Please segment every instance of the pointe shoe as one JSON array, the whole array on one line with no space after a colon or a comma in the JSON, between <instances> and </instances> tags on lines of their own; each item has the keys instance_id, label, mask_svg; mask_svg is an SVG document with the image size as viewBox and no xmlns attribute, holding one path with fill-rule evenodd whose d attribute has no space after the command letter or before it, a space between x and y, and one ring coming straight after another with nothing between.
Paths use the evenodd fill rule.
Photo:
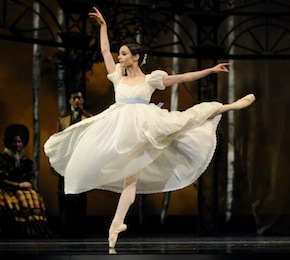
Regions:
<instances>
[{"instance_id":1,"label":"pointe shoe","mask_svg":"<svg viewBox=\"0 0 290 260\"><path fill-rule=\"evenodd\" d=\"M117 228L115 230L112 235L111 234L108 240L109 242L109 248L114 248L117 240L118 238L119 233L125 231L127 229L127 225L123 224L121 225Z\"/></svg>"},{"instance_id":2,"label":"pointe shoe","mask_svg":"<svg viewBox=\"0 0 290 260\"><path fill-rule=\"evenodd\" d=\"M255 94L249 94L243 97L244 98L239 99L233 103L235 103L235 109L238 110L245 108L251 105L256 99L254 95Z\"/></svg>"},{"instance_id":3,"label":"pointe shoe","mask_svg":"<svg viewBox=\"0 0 290 260\"><path fill-rule=\"evenodd\" d=\"M113 248L109 248L109 254L117 254L116 250Z\"/></svg>"}]
</instances>

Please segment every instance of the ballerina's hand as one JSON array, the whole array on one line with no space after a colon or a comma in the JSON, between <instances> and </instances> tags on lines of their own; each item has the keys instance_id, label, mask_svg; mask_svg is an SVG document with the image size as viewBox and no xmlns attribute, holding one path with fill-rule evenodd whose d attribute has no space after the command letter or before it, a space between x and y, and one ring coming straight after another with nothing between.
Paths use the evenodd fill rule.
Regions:
<instances>
[{"instance_id":1,"label":"ballerina's hand","mask_svg":"<svg viewBox=\"0 0 290 260\"><path fill-rule=\"evenodd\" d=\"M226 66L230 65L228 64L230 63L220 63L213 67L213 69L216 73L223 72L229 72L228 68Z\"/></svg>"},{"instance_id":2,"label":"ballerina's hand","mask_svg":"<svg viewBox=\"0 0 290 260\"><path fill-rule=\"evenodd\" d=\"M97 21L100 25L105 23L105 21L102 15L99 10L95 7L93 7L93 8L95 12L91 12L87 15L91 18Z\"/></svg>"}]
</instances>

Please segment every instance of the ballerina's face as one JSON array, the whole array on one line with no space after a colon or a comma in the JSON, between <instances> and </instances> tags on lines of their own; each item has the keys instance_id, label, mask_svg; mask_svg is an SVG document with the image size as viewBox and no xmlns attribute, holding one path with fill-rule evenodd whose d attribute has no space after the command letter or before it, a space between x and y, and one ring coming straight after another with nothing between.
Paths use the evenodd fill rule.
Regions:
<instances>
[{"instance_id":1,"label":"ballerina's face","mask_svg":"<svg viewBox=\"0 0 290 260\"><path fill-rule=\"evenodd\" d=\"M138 63L139 55L140 54L132 55L132 54L130 50L127 46L124 45L120 48L119 52L118 59L121 66L127 68L125 67L129 67L133 66L134 63Z\"/></svg>"}]
</instances>

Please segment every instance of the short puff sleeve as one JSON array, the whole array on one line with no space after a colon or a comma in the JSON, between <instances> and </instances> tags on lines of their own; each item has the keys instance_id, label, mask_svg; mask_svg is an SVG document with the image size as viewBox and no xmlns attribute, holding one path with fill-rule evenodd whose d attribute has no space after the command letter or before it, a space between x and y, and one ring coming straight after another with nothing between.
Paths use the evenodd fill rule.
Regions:
<instances>
[{"instance_id":1,"label":"short puff sleeve","mask_svg":"<svg viewBox=\"0 0 290 260\"><path fill-rule=\"evenodd\" d=\"M123 70L119 63L117 63L116 66L116 71L107 75L107 78L112 82L114 86L117 86L121 80L123 76Z\"/></svg>"},{"instance_id":2,"label":"short puff sleeve","mask_svg":"<svg viewBox=\"0 0 290 260\"><path fill-rule=\"evenodd\" d=\"M166 76L168 75L168 73L164 71L160 70L154 70L149 76L148 82L150 86L154 88L155 89L164 90L165 88L164 84L162 79Z\"/></svg>"}]
</instances>

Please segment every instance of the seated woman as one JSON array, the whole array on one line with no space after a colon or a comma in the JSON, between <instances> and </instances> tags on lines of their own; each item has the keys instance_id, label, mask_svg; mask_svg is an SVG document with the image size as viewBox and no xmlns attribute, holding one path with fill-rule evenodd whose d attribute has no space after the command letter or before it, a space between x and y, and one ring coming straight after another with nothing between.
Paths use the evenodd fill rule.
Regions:
<instances>
[{"instance_id":1,"label":"seated woman","mask_svg":"<svg viewBox=\"0 0 290 260\"><path fill-rule=\"evenodd\" d=\"M45 237L52 233L51 232L47 224L45 208L44 202L42 197L38 192L33 189L33 180L34 176L33 165L33 161L28 158L23 152L24 147L27 145L29 138L29 132L26 126L17 124L12 124L5 129L4 138L4 153L0 153L0 235L6 237Z\"/></svg>"}]
</instances>

